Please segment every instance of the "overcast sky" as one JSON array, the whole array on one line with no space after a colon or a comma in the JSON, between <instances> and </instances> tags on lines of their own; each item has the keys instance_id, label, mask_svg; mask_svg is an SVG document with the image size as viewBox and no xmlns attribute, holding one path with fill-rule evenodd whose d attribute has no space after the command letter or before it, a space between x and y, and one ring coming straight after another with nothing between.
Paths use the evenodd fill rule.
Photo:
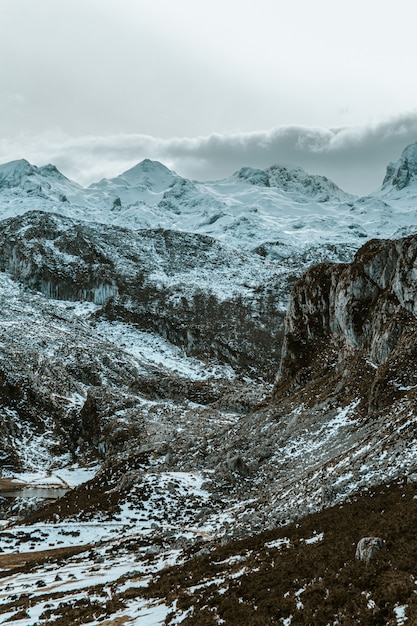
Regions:
<instances>
[{"instance_id":1,"label":"overcast sky","mask_svg":"<svg viewBox=\"0 0 417 626\"><path fill-rule=\"evenodd\" d=\"M160 160L183 176L202 179L225 176L245 165L262 168L277 162L302 166L310 172L327 175L349 192L366 193L381 185L387 162L398 159L405 145L417 140L417 82L415 78L415 28L417 9L414 0L400 0L396 5L384 0L209 0L0 0L0 158L1 162L23 157L38 165L53 161L65 174L85 184L106 176L114 176L146 157Z\"/></svg>"}]
</instances>

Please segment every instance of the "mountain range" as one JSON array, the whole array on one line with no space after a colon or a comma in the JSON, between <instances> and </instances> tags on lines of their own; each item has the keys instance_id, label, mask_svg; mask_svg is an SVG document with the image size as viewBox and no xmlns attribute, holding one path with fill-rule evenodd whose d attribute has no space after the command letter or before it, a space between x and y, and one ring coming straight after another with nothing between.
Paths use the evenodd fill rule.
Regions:
<instances>
[{"instance_id":1,"label":"mountain range","mask_svg":"<svg viewBox=\"0 0 417 626\"><path fill-rule=\"evenodd\" d=\"M360 245L361 238L401 236L415 229L416 220L412 206L417 193L415 189L416 149L414 143L406 149L398 162L389 164L381 188L368 196L358 198L342 191L333 182L322 176L308 174L300 168L276 166L261 170L245 167L224 180L205 182L192 181L177 175L159 162L146 160L113 179L104 179L85 188L65 177L52 165L37 167L22 159L0 166L0 193L3 218L12 217L30 210L56 212L67 217L137 229L161 228L209 235L227 244L243 249L252 249L259 245L272 243L271 254L277 254L278 244L284 257L315 244L334 243Z\"/></svg>"},{"instance_id":2,"label":"mountain range","mask_svg":"<svg viewBox=\"0 0 417 626\"><path fill-rule=\"evenodd\" d=\"M344 192L327 178L277 164L263 170L244 167L223 181L188 181L158 162L145 160L119 176L83 187L65 177L52 165L37 167L22 159L0 166L0 512L2 517L0 615L16 624L313 624L402 624L417 618L413 526L417 497L416 380L415 369L417 326L417 144L410 144L397 162L389 164L380 189L362 199ZM381 553L366 565L355 558L356 544L367 536L374 537Z\"/></svg>"}]
</instances>

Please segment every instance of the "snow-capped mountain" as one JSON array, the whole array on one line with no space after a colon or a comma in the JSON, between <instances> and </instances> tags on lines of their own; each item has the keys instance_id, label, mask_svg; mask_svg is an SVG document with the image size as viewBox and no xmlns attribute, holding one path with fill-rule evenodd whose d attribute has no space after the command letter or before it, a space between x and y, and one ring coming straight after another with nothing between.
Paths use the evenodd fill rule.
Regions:
<instances>
[{"instance_id":1,"label":"snow-capped mountain","mask_svg":"<svg viewBox=\"0 0 417 626\"><path fill-rule=\"evenodd\" d=\"M182 178L159 163L146 160L114 179L105 179L85 189L67 179L51 166L37 168L24 161L18 161L0 166L0 178L4 183L0 190L1 216L8 217L30 210L39 210L57 212L68 217L135 228L166 228L206 234L241 248L252 248L268 240L279 241L295 250L323 241L322 233L325 223L329 239L345 243L357 241L356 231L352 226L347 202L355 200L325 178L306 174L303 170L274 167L260 172L247 167L223 180L203 183Z\"/></svg>"},{"instance_id":2,"label":"snow-capped mountain","mask_svg":"<svg viewBox=\"0 0 417 626\"><path fill-rule=\"evenodd\" d=\"M417 220L409 201L417 194L415 183L415 149L412 145L406 149L397 164L389 166L382 188L369 196L357 198L346 193L325 177L308 174L300 168L276 166L261 170L245 167L224 180L204 182L191 181L176 174L160 163L146 160L113 179L104 179L85 188L67 179L52 166L37 168L24 161L17 161L0 166L0 207L2 217L10 217L31 210L51 211L73 218L140 229L145 228L164 228L209 235L235 247L250 249L268 243L277 243L287 247L287 255L323 243L348 244L357 248L367 237L391 237L413 231Z\"/></svg>"},{"instance_id":3,"label":"snow-capped mountain","mask_svg":"<svg viewBox=\"0 0 417 626\"><path fill-rule=\"evenodd\" d=\"M25 158L0 165L0 192L2 195L2 202L6 203L21 200L24 204L25 200L36 199L51 202L60 202L64 203L68 201L68 197L74 199L78 196L82 199L83 187L65 177L55 166L50 164L40 167L30 164Z\"/></svg>"}]
</instances>

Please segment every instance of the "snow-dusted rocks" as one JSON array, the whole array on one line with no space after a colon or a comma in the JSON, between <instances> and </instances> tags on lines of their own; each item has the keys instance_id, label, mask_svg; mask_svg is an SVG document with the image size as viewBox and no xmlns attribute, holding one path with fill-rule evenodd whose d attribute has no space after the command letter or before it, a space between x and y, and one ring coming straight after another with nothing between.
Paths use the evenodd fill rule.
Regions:
<instances>
[{"instance_id":1,"label":"snow-dusted rocks","mask_svg":"<svg viewBox=\"0 0 417 626\"><path fill-rule=\"evenodd\" d=\"M417 143L413 143L405 148L400 158L397 162L388 164L386 174L383 183L383 189L387 190L391 187L401 190L417 182Z\"/></svg>"},{"instance_id":2,"label":"snow-dusted rocks","mask_svg":"<svg viewBox=\"0 0 417 626\"><path fill-rule=\"evenodd\" d=\"M326 202L337 199L344 202L352 201L355 197L340 189L334 182L323 176L309 174L301 168L292 168L280 165L274 165L267 169L269 186L279 188L287 192L292 192L298 195L299 198L303 197L313 199L319 202Z\"/></svg>"},{"instance_id":3,"label":"snow-dusted rocks","mask_svg":"<svg viewBox=\"0 0 417 626\"><path fill-rule=\"evenodd\" d=\"M141 418L140 410L128 410L139 402L137 394L132 404L132 393L128 391L131 384L147 374L155 375L156 368L141 362L98 335L87 321L91 307L68 303L55 303L17 287L4 274L0 273L0 388L1 465L2 471L46 469L52 465L61 465L70 463L76 449L88 451L83 441L89 444L91 450L102 441L92 429L87 435L83 430L85 408L90 389L101 390L101 395L117 394L117 408L108 401L107 412L102 408L102 425L108 448L118 449L118 431L132 429L140 430ZM105 422L110 420L116 410L124 417L117 429L105 430Z\"/></svg>"},{"instance_id":4,"label":"snow-dusted rocks","mask_svg":"<svg viewBox=\"0 0 417 626\"><path fill-rule=\"evenodd\" d=\"M243 167L237 172L233 175L239 180L242 180L248 182L253 185L268 187L270 187L270 179L266 171L249 167Z\"/></svg>"},{"instance_id":5,"label":"snow-dusted rocks","mask_svg":"<svg viewBox=\"0 0 417 626\"><path fill-rule=\"evenodd\" d=\"M147 230L137 231L77 221L54 214L32 212L0 223L0 268L29 287L55 299L88 301L105 307L104 313L109 319L135 322L141 329L155 331L186 350L189 354L210 357L245 368L258 369L260 374L269 375L279 357L285 301L282 296L292 275L255 253L239 252L208 237L196 234L161 230Z\"/></svg>"},{"instance_id":6,"label":"snow-dusted rocks","mask_svg":"<svg viewBox=\"0 0 417 626\"><path fill-rule=\"evenodd\" d=\"M380 191L364 199L351 198L326 179L280 165L263 170L244 168L226 180L203 183L185 180L158 162L145 161L121 175L84 189L66 180L53 167L37 168L23 161L4 167L0 197L0 247L0 461L7 482L12 474L28 481L51 472L70 484L68 467L93 462L98 473L60 498L31 513L24 526L11 526L2 537L2 564L16 568L25 551L25 572L5 574L0 597L0 614L21 621L67 620L140 619L152 607L140 597L144 586L153 585L146 593L162 599L170 588L168 605L158 604L158 621L198 620L208 606L210 623L233 613L239 623L251 623L255 610L262 623L270 621L271 598L278 599L272 615L281 622L305 615L305 623L330 623L346 614L339 613L341 580L352 581L363 566L355 562L354 545L371 531L363 518L358 528L343 518L345 509L360 520L359 492L382 484L378 502L392 502L389 516L369 502L378 536L390 538L390 561L403 536L389 481L398 481L401 512L416 506L411 478L416 475L417 451L415 432L417 316L416 289L417 236L395 241L389 239L397 228L413 229L412 184ZM291 284L311 265L294 289L289 306L281 373L274 390L261 377L272 379L278 368L283 329L282 320ZM401 601L414 597L413 564L396 559L411 591ZM211 613L216 584L219 597L232 600L225 613ZM357 587L361 618L377 605ZM334 552L334 569L317 570L319 560ZM157 573L171 562L181 566L173 575L166 569L159 590ZM386 235L386 241L369 241L354 255L360 242L373 234ZM316 553L307 569L298 558L306 550ZM0 500L2 515L24 512ZM241 538L237 553L222 553L235 538ZM383 593L382 609L399 598ZM282 571L283 557L289 559L290 578ZM48 563L35 553L49 548ZM199 563L193 572L192 551Z\"/></svg>"}]
</instances>

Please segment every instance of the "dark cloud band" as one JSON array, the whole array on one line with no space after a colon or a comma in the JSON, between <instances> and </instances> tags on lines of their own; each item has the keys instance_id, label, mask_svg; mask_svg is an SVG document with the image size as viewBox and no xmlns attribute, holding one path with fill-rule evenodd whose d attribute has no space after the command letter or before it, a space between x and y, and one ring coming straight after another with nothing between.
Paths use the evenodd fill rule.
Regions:
<instances>
[{"instance_id":1,"label":"dark cloud band","mask_svg":"<svg viewBox=\"0 0 417 626\"><path fill-rule=\"evenodd\" d=\"M0 142L0 159L5 161L23 157L39 165L51 161L68 176L86 185L105 176L115 176L145 158L160 160L183 176L203 180L225 177L243 166L264 168L277 163L304 167L308 172L326 175L347 191L360 194L368 193L379 187L383 179L387 163L397 159L406 145L417 140L417 110L369 126L328 129L297 126L278 127L269 131L246 133L214 134L206 137L162 139L144 135L126 134L99 136L70 137L62 134L45 137L19 138L14 141L4 140Z\"/></svg>"}]
</instances>

